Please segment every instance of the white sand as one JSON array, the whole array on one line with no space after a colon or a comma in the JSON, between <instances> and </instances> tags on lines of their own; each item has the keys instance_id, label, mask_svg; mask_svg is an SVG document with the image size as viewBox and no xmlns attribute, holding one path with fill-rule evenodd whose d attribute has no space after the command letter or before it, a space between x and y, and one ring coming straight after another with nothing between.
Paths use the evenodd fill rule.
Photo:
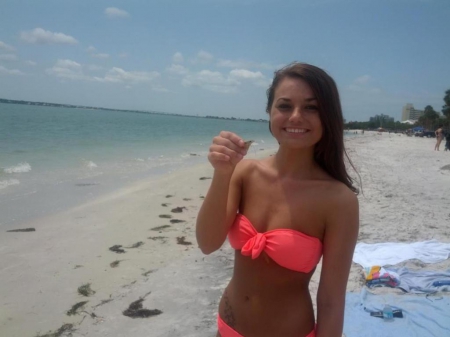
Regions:
<instances>
[{"instance_id":1,"label":"white sand","mask_svg":"<svg viewBox=\"0 0 450 337\"><path fill-rule=\"evenodd\" d=\"M227 244L219 251L205 258L196 247L194 231L195 217L201 204L200 196L206 193L210 180L198 180L202 176L211 177L212 169L207 164L141 183L91 203L57 215L23 224L17 228L35 227L37 232L23 233L3 233L0 237L0 305L0 336L34 336L58 329L64 323L74 323L75 336L213 336L215 332L215 317L219 298L231 275L233 252ZM449 243L450 212L449 208L450 170L441 170L443 166L450 164L450 152L434 152L434 139L427 139L366 132L364 136L347 141L348 151L361 175L364 194L360 194L361 224L359 240L368 243L393 241L412 242L434 238ZM141 297L145 297L143 308L163 310L162 314L154 317L133 319L122 315L122 311ZM361 267L353 264L347 291L359 291L363 283ZM402 264L411 268L449 269L449 260L439 264L425 265L416 261L408 261ZM129 246L140 241L145 242L140 248L125 248L126 254L113 253L107 249L116 244ZM74 304L81 301L89 301L84 308L85 312L70 317L65 314ZM93 296L83 297L77 293L77 287L88 282L96 292ZM168 219L159 218L159 214L171 214L173 218L186 220L186 223L170 224ZM320 271L320 264L311 283L311 292L316 293ZM185 236L193 245L177 245L178 236ZM177 215L169 211L179 205L187 208ZM157 232L150 228L168 224L172 226ZM117 268L110 268L110 262L122 260ZM166 242L147 238L164 235ZM100 306L95 306L108 299L112 300ZM167 208L161 203L171 203Z\"/></svg>"}]
</instances>

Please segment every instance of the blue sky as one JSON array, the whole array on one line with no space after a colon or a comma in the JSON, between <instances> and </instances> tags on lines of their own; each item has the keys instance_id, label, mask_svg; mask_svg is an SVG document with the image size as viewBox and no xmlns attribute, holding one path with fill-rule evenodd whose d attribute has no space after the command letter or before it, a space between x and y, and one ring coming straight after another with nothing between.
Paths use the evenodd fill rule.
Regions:
<instances>
[{"instance_id":1,"label":"blue sky","mask_svg":"<svg viewBox=\"0 0 450 337\"><path fill-rule=\"evenodd\" d=\"M0 0L0 98L74 104L112 108L148 110L186 114L249 118L265 118L266 90L276 68L293 61L307 62L323 68L336 80L340 91L344 114L347 120L365 121L371 116L382 113L400 120L402 106L412 102L415 108L422 109L429 104L440 112L445 90L450 89L450 0L444 0L145 0L110 1L54 0L43 1Z\"/></svg>"}]
</instances>

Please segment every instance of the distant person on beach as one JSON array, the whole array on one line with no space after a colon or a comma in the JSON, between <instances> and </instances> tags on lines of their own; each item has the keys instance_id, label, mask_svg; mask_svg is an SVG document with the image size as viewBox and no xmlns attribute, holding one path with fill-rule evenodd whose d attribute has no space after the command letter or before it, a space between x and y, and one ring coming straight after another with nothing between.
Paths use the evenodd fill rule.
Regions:
<instances>
[{"instance_id":1,"label":"distant person on beach","mask_svg":"<svg viewBox=\"0 0 450 337\"><path fill-rule=\"evenodd\" d=\"M443 125L439 125L437 131L436 129L435 134L437 141L435 146L435 150L439 151L439 148L443 138L444 138L443 129Z\"/></svg>"},{"instance_id":2,"label":"distant person on beach","mask_svg":"<svg viewBox=\"0 0 450 337\"><path fill-rule=\"evenodd\" d=\"M338 91L334 80L321 69L308 64L293 63L277 71L267 94L268 99L266 111L269 115L269 130L280 146L274 155L264 159L242 160L246 153L243 139L233 132L223 131L213 139L208 158L214 169L211 185L198 214L196 229L197 240L202 253L209 254L219 249L227 238L235 251L233 276L224 292L219 305L217 336L228 337L259 336L342 337L346 287L359 225L359 209L356 189L344 163L343 119ZM322 265L317 295L317 323L308 286L321 257Z\"/></svg>"}]
</instances>

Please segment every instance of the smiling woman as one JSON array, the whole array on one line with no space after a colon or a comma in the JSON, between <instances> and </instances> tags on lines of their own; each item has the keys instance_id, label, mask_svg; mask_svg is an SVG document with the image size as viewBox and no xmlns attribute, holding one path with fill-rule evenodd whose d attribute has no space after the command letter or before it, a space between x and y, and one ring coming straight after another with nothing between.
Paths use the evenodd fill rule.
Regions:
<instances>
[{"instance_id":1,"label":"smiling woman","mask_svg":"<svg viewBox=\"0 0 450 337\"><path fill-rule=\"evenodd\" d=\"M227 236L231 245L236 251L233 277L225 290L219 305L218 336L225 337L279 336L318 337L342 336L346 286L359 226L359 211L355 188L346 170L344 162L343 121L338 92L334 81L323 70L308 64L294 63L275 73L275 77L268 91L267 111L270 117L270 130L279 145L276 155L260 160L242 160L246 153L243 139L233 132L223 131L213 139L208 158L215 171L210 188L198 215L196 231L199 246L206 255L221 247ZM322 268L317 300L317 323L315 318L308 286L315 269L322 257Z\"/></svg>"}]
</instances>

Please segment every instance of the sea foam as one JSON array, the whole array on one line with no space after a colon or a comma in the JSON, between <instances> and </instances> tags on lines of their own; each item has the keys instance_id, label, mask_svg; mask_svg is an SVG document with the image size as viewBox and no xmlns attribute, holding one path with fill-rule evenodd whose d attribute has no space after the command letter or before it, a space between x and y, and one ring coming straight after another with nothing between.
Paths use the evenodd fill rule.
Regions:
<instances>
[{"instance_id":1,"label":"sea foam","mask_svg":"<svg viewBox=\"0 0 450 337\"><path fill-rule=\"evenodd\" d=\"M8 167L9 168L5 168L2 170L6 173L25 173L31 171L31 165L25 162L24 163L20 163L14 166Z\"/></svg>"},{"instance_id":2,"label":"sea foam","mask_svg":"<svg viewBox=\"0 0 450 337\"><path fill-rule=\"evenodd\" d=\"M16 185L20 184L20 181L16 179L10 179L6 180L0 181L0 189L3 189L9 186Z\"/></svg>"}]
</instances>

